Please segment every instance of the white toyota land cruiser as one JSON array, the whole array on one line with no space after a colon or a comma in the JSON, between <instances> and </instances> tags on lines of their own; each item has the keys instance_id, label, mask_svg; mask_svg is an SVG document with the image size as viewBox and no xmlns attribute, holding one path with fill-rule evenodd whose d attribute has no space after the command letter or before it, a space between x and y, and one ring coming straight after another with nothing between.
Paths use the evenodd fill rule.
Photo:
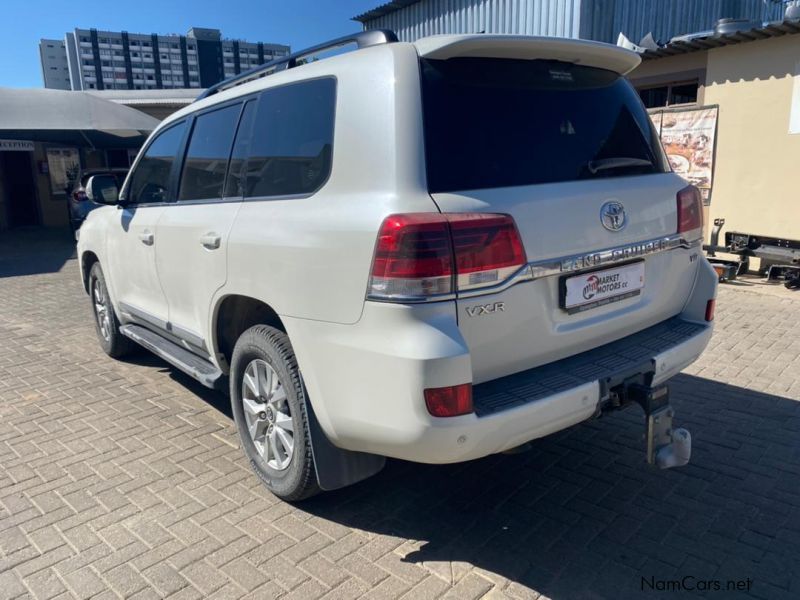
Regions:
<instances>
[{"instance_id":1,"label":"white toyota land cruiser","mask_svg":"<svg viewBox=\"0 0 800 600\"><path fill-rule=\"evenodd\" d=\"M359 33L259 67L209 89L200 99L166 119L145 144L117 198L115 184L96 177L86 191L97 201L115 205L93 211L80 231L78 249L85 288L92 298L99 341L109 356L121 357L138 343L210 387L228 388L243 450L256 473L276 496L293 501L366 478L381 469L387 456L427 463L465 461L508 450L615 408L638 402L646 414L647 461L662 467L686 464L692 439L685 430L674 429L665 381L698 358L711 336L717 277L701 253L702 207L699 191L671 172L645 109L624 76L640 62L636 54L610 45L565 39L486 35L440 36L402 44L388 30ZM314 62L307 57L348 43L356 49Z\"/></svg>"}]
</instances>

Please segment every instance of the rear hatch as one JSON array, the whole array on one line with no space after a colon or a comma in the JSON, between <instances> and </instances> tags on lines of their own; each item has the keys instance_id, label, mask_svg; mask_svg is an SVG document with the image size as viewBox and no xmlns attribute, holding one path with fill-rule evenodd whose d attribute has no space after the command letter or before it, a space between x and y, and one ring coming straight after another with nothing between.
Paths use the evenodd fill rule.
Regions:
<instances>
[{"instance_id":1,"label":"rear hatch","mask_svg":"<svg viewBox=\"0 0 800 600\"><path fill-rule=\"evenodd\" d=\"M458 296L459 327L470 346L475 383L551 362L629 335L679 313L690 293L697 261L695 248L668 250L678 237L678 193L687 183L670 172L654 128L635 91L620 73L638 61L613 50L607 59L597 54L595 45L564 42L557 53L548 50L550 42L530 41L527 45L516 40L517 45L498 52L498 42L487 42L485 55L473 40L460 53L457 46L421 53L421 65L428 190L443 213L477 212L511 214L518 228L535 278L470 297Z\"/></svg>"}]
</instances>

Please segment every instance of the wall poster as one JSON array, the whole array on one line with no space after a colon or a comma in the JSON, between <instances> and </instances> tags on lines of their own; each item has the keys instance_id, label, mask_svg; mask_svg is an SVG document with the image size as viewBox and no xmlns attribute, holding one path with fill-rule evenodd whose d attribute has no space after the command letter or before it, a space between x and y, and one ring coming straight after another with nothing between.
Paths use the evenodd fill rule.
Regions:
<instances>
[{"instance_id":1,"label":"wall poster","mask_svg":"<svg viewBox=\"0 0 800 600\"><path fill-rule=\"evenodd\" d=\"M680 109L660 109L649 113L658 132L667 157L674 172L681 176L700 189L705 205L710 203L713 179L718 110L717 106Z\"/></svg>"}]
</instances>

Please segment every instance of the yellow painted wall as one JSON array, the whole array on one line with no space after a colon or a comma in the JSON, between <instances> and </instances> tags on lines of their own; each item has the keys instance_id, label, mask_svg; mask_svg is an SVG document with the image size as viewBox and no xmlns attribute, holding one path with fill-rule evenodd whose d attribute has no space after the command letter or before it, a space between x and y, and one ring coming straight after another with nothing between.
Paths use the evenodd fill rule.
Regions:
<instances>
[{"instance_id":1,"label":"yellow painted wall","mask_svg":"<svg viewBox=\"0 0 800 600\"><path fill-rule=\"evenodd\" d=\"M800 186L797 181L800 170L800 134L790 135L788 131L794 78L800 55L800 35L788 35L783 37L715 49L708 52L705 104L720 105L713 191L710 213L711 218L725 217L725 231L738 230L764 235L800 239Z\"/></svg>"}]
</instances>

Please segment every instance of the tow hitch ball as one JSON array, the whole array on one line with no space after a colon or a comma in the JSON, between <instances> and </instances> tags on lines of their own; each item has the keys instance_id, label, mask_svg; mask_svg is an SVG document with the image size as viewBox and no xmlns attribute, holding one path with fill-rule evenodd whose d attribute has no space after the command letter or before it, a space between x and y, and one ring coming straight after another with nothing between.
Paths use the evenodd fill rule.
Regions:
<instances>
[{"instance_id":1,"label":"tow hitch ball","mask_svg":"<svg viewBox=\"0 0 800 600\"><path fill-rule=\"evenodd\" d=\"M644 410L646 421L646 444L647 462L662 469L684 466L689 462L691 455L691 434L685 429L681 428L673 429L673 421L674 411L669 402L669 388L665 385L651 387L634 384L628 387L627 392L629 399L638 403Z\"/></svg>"}]
</instances>

